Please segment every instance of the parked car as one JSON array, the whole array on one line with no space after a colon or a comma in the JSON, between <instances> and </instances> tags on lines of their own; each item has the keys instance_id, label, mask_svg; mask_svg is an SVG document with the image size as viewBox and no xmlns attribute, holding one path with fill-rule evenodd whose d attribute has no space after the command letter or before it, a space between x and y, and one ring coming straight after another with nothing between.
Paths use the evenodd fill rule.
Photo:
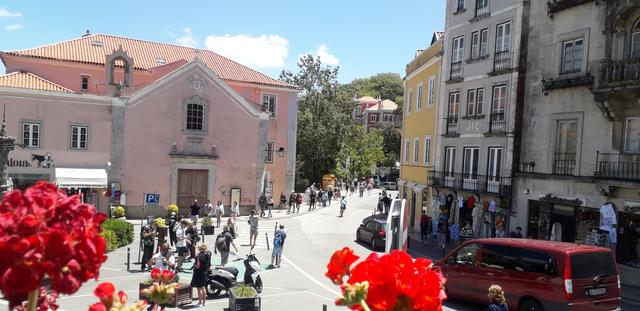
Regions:
<instances>
[{"instance_id":1,"label":"parked car","mask_svg":"<svg viewBox=\"0 0 640 311\"><path fill-rule=\"evenodd\" d=\"M397 190L397 186L396 182L390 182L384 181L386 182L382 182L382 188L388 190Z\"/></svg>"},{"instance_id":2,"label":"parked car","mask_svg":"<svg viewBox=\"0 0 640 311\"><path fill-rule=\"evenodd\" d=\"M356 234L356 241L361 242L368 243L374 251L375 250L380 248L384 248L385 244L386 236L386 219L380 218L374 218L368 217L363 220L363 222L358 228Z\"/></svg>"},{"instance_id":3,"label":"parked car","mask_svg":"<svg viewBox=\"0 0 640 311\"><path fill-rule=\"evenodd\" d=\"M435 264L442 272L447 279L446 288L448 296L480 303L487 303L487 289L493 284L499 284L504 290L509 310L617 310L620 306L620 280L618 274L618 268L611 250L599 247L560 242L524 239L479 239L465 242Z\"/></svg>"}]
</instances>

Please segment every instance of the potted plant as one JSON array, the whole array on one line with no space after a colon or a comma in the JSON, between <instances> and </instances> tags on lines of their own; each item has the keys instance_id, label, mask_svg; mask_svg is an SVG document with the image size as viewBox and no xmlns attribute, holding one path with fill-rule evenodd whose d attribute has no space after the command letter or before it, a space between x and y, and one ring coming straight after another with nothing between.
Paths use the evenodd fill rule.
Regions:
<instances>
[{"instance_id":1,"label":"potted plant","mask_svg":"<svg viewBox=\"0 0 640 311\"><path fill-rule=\"evenodd\" d=\"M214 235L214 231L215 227L213 225L213 219L209 216L205 216L202 220L202 231L204 235Z\"/></svg>"},{"instance_id":2,"label":"potted plant","mask_svg":"<svg viewBox=\"0 0 640 311\"><path fill-rule=\"evenodd\" d=\"M241 284L230 289L229 296L229 310L232 311L242 310L253 311L257 311L261 310L261 300L256 291L253 287L243 284Z\"/></svg>"},{"instance_id":3,"label":"potted plant","mask_svg":"<svg viewBox=\"0 0 640 311\"><path fill-rule=\"evenodd\" d=\"M172 204L167 206L167 215L171 215L172 212L175 212L177 216L179 209L177 205L176 204Z\"/></svg>"},{"instance_id":4,"label":"potted plant","mask_svg":"<svg viewBox=\"0 0 640 311\"><path fill-rule=\"evenodd\" d=\"M189 284L177 283L177 277L173 272L166 270L153 269L151 272L151 278L142 283L139 283L139 299L148 301L159 306L164 306L175 307L191 303L193 297L192 292L192 288Z\"/></svg>"},{"instance_id":5,"label":"potted plant","mask_svg":"<svg viewBox=\"0 0 640 311\"><path fill-rule=\"evenodd\" d=\"M120 206L117 206L113 211L113 218L121 218L125 216L125 211L124 207Z\"/></svg>"}]
</instances>

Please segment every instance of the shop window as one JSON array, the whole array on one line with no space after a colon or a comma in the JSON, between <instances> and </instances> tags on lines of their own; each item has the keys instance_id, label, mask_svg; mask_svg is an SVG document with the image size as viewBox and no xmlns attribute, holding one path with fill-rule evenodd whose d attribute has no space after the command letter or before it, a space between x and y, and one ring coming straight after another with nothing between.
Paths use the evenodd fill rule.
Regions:
<instances>
[{"instance_id":1,"label":"shop window","mask_svg":"<svg viewBox=\"0 0 640 311\"><path fill-rule=\"evenodd\" d=\"M40 147L40 123L24 122L22 125L22 142L24 147L30 147L35 148Z\"/></svg>"},{"instance_id":2,"label":"shop window","mask_svg":"<svg viewBox=\"0 0 640 311\"><path fill-rule=\"evenodd\" d=\"M455 256L455 263L458 264L474 264L476 260L478 247L478 244L469 244L458 251Z\"/></svg>"},{"instance_id":3,"label":"shop window","mask_svg":"<svg viewBox=\"0 0 640 311\"><path fill-rule=\"evenodd\" d=\"M70 130L71 132L71 149L79 149L83 150L88 148L88 126L72 125Z\"/></svg>"}]
</instances>

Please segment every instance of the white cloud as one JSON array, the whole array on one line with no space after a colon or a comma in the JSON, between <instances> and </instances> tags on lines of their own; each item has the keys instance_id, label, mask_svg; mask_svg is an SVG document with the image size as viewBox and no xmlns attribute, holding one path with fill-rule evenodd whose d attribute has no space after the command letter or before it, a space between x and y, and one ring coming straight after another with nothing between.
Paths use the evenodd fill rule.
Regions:
<instances>
[{"instance_id":1,"label":"white cloud","mask_svg":"<svg viewBox=\"0 0 640 311\"><path fill-rule=\"evenodd\" d=\"M326 45L322 44L318 48L315 54L315 55L319 57L322 63L328 65L338 65L339 63L339 59L335 56L329 53L329 49Z\"/></svg>"},{"instance_id":2,"label":"white cloud","mask_svg":"<svg viewBox=\"0 0 640 311\"><path fill-rule=\"evenodd\" d=\"M0 8L0 17L21 17L22 15L22 13L14 12L12 12L5 8Z\"/></svg>"},{"instance_id":3,"label":"white cloud","mask_svg":"<svg viewBox=\"0 0 640 311\"><path fill-rule=\"evenodd\" d=\"M248 35L241 34L232 36L231 35L219 36L212 35L207 37L205 41L206 48L233 60L250 67L274 68L282 68L288 55L288 40L278 35L263 35L256 37Z\"/></svg>"},{"instance_id":4,"label":"white cloud","mask_svg":"<svg viewBox=\"0 0 640 311\"><path fill-rule=\"evenodd\" d=\"M184 28L183 31L183 36L176 39L176 41L179 45L191 47L195 47L197 45L197 41L195 36L193 34L191 28Z\"/></svg>"},{"instance_id":5,"label":"white cloud","mask_svg":"<svg viewBox=\"0 0 640 311\"><path fill-rule=\"evenodd\" d=\"M18 24L10 24L6 26L3 28L7 31L15 31L24 28L24 25Z\"/></svg>"}]
</instances>

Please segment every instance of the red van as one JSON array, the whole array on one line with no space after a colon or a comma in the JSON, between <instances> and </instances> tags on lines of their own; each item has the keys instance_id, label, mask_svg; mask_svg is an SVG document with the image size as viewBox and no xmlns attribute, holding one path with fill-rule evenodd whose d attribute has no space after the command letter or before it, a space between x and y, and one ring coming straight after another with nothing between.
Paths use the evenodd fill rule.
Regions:
<instances>
[{"instance_id":1,"label":"red van","mask_svg":"<svg viewBox=\"0 0 640 311\"><path fill-rule=\"evenodd\" d=\"M447 278L446 289L450 297L487 304L487 291L491 284L498 284L503 288L510 310L545 310L549 311L564 310L620 310L620 283L617 264L610 249L598 247L560 242L525 239L479 239L465 242L435 264Z\"/></svg>"}]
</instances>

